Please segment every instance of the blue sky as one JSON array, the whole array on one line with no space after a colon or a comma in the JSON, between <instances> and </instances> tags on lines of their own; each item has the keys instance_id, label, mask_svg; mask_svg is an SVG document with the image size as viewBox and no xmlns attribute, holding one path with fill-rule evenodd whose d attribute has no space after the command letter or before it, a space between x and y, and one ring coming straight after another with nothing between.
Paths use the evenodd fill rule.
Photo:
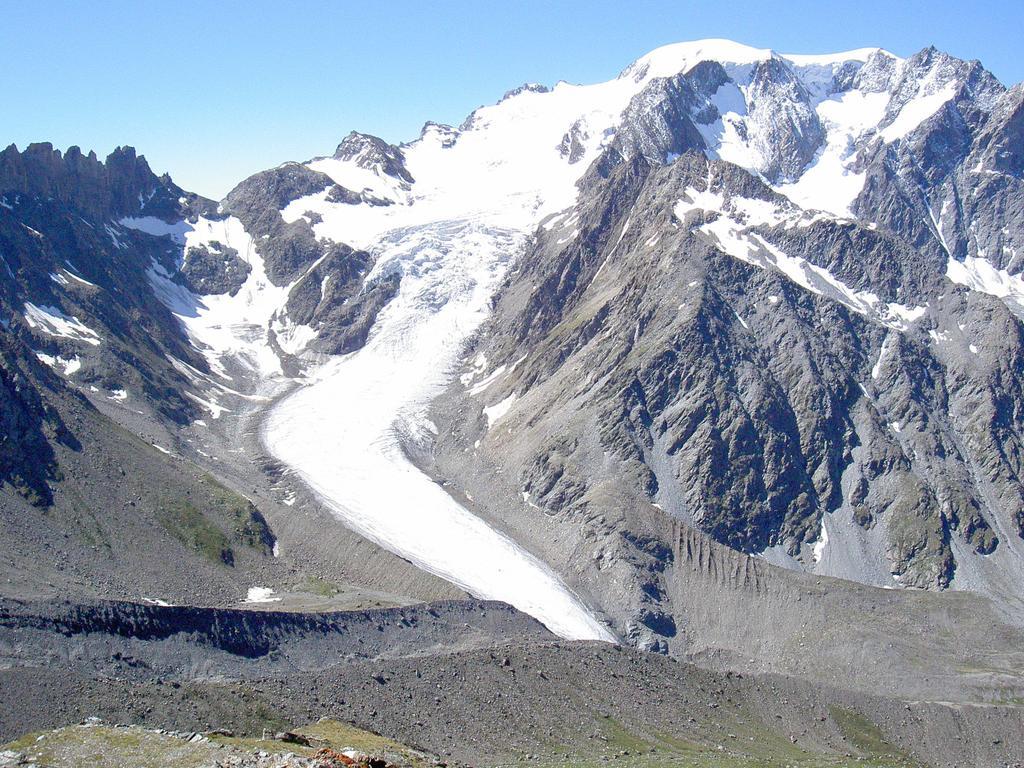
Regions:
<instances>
[{"instance_id":1,"label":"blue sky","mask_svg":"<svg viewBox=\"0 0 1024 768\"><path fill-rule=\"evenodd\" d=\"M877 45L906 56L930 44L963 58L978 58L1007 85L1024 80L1024 61L1020 49L1024 4L1021 0L983 0L970 5L942 0L831 2L663 2L656 0L591 0L587 2L390 2L209 2L0 0L3 99L0 144L48 140L61 149L73 144L105 154L118 144L133 144L158 172L168 171L181 186L218 198L245 175L278 163L329 153L350 128L376 134L395 142L415 137L425 119L456 124L477 105L494 102L508 89L526 81L597 82L614 76L632 60L661 44L705 37L723 37L784 52L817 53Z\"/></svg>"}]
</instances>

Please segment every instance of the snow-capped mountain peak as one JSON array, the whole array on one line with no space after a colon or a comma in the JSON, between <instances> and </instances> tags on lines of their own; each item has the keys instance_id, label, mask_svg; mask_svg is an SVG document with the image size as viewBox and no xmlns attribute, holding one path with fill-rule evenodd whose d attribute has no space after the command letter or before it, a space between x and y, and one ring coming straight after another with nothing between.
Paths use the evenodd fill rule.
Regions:
<instances>
[{"instance_id":1,"label":"snow-capped mountain peak","mask_svg":"<svg viewBox=\"0 0 1024 768\"><path fill-rule=\"evenodd\" d=\"M898 61L896 56L880 48L864 48L842 52L821 54L780 54L771 49L756 48L725 39L704 39L694 41L675 43L660 47L640 57L626 68L618 77L632 79L638 82L657 77L671 77L688 72L702 62L716 62L728 68L747 67L775 59L783 61L790 67L808 71L829 69L834 71L850 63L863 64L878 54Z\"/></svg>"}]
</instances>

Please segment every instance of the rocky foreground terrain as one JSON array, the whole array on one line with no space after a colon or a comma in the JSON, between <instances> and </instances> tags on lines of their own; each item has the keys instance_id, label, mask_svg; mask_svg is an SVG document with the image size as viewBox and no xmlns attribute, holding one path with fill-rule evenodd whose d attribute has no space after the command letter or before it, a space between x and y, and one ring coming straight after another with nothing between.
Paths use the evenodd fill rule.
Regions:
<instances>
[{"instance_id":1,"label":"rocky foreground terrain","mask_svg":"<svg viewBox=\"0 0 1024 768\"><path fill-rule=\"evenodd\" d=\"M1024 759L1020 740L1007 737L1024 729L1022 711L1008 690L1006 700L982 702L956 692L959 702L939 702L866 693L788 676L715 670L671 657L598 642L567 642L553 637L535 621L499 603L441 602L409 608L318 615L136 606L129 604L62 605L6 602L0 623L2 712L0 738L15 740L4 749L17 755L36 756L38 765L77 765L89 749L104 756L99 765L158 765L172 754L192 765L317 765L316 749L354 747L381 757L364 740L382 737L409 747L411 765L602 765L898 766L1015 765ZM266 741L278 733L316 734L327 729L323 717L347 735L357 728L380 736L324 737L326 742ZM95 729L97 716L102 723L134 723L134 728ZM253 755L293 752L294 760Z\"/></svg>"}]
</instances>

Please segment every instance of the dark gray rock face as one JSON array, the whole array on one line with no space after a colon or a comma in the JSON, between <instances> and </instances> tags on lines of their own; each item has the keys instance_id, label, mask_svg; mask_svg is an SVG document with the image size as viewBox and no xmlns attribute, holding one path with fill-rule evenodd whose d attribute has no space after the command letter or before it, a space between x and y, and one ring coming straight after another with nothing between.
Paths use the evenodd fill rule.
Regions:
<instances>
[{"instance_id":1,"label":"dark gray rock face","mask_svg":"<svg viewBox=\"0 0 1024 768\"><path fill-rule=\"evenodd\" d=\"M796 177L810 162L824 141L824 131L811 102L811 95L789 67L781 59L772 58L757 65L745 96L748 104L749 121L756 129L751 137L762 158L759 170L769 181L775 183Z\"/></svg>"},{"instance_id":2,"label":"dark gray rock face","mask_svg":"<svg viewBox=\"0 0 1024 768\"><path fill-rule=\"evenodd\" d=\"M1013 143L1015 100L1019 103L1020 88L1008 91L976 62L962 62L930 47L908 59L899 76L892 72L894 95L881 126L891 125L906 102L921 96L922 83L950 83L953 97L912 132L892 142L873 145L863 162L868 179L852 210L858 215L896 232L921 251L959 259L983 254L998 267L1003 267L1016 244L1022 241L1016 214L1020 206L1020 170L1010 161L1005 172L994 168L999 158L1007 158L1005 149L994 149Z\"/></svg>"},{"instance_id":3,"label":"dark gray rock face","mask_svg":"<svg viewBox=\"0 0 1024 768\"><path fill-rule=\"evenodd\" d=\"M299 163L286 163L281 166L255 174L244 180L228 193L223 206L224 210L242 220L251 235L260 236L274 231L280 218L279 212L294 200L323 191L334 184L333 180L325 174L317 172Z\"/></svg>"},{"instance_id":4,"label":"dark gray rock face","mask_svg":"<svg viewBox=\"0 0 1024 768\"><path fill-rule=\"evenodd\" d=\"M251 271L251 266L240 258L236 250L213 241L209 246L190 247L186 250L180 272L190 290L199 295L220 294L228 293L234 295L245 281Z\"/></svg>"},{"instance_id":5,"label":"dark gray rock face","mask_svg":"<svg viewBox=\"0 0 1024 768\"><path fill-rule=\"evenodd\" d=\"M289 296L287 307L288 314L296 322L317 328L319 332L313 344L313 348L328 354L344 354L357 350L364 344L378 313L397 293L401 276L397 273L386 275L372 284L366 284L365 278L374 262L369 254L343 246L333 246L321 263L308 272L294 287Z\"/></svg>"},{"instance_id":6,"label":"dark gray rock face","mask_svg":"<svg viewBox=\"0 0 1024 768\"><path fill-rule=\"evenodd\" d=\"M44 382L48 378L41 363L25 356L24 350L5 334L0 336L4 356L0 360L0 433L3 437L0 447L0 483L10 488L38 507L52 504L52 493L48 483L60 477L55 453L50 441L60 441L74 447L77 443L64 424L59 413L45 402L36 387L36 382L24 373L25 369L32 370Z\"/></svg>"},{"instance_id":7,"label":"dark gray rock face","mask_svg":"<svg viewBox=\"0 0 1024 768\"><path fill-rule=\"evenodd\" d=\"M221 206L225 212L238 218L256 242L256 248L263 259L268 276L275 285L282 285L292 282L324 254L324 246L317 241L308 221L302 219L286 224L279 212L293 201L335 186L333 180L325 174L319 173L297 163L289 163L254 175L241 183L228 194Z\"/></svg>"},{"instance_id":8,"label":"dark gray rock face","mask_svg":"<svg viewBox=\"0 0 1024 768\"><path fill-rule=\"evenodd\" d=\"M237 679L257 679L277 674L320 670L357 659L394 659L420 656L444 646L449 652L495 646L513 636L520 642L541 642L555 639L539 622L503 603L479 601L447 601L403 608L314 614L177 606L158 606L124 602L28 602L0 599L0 636L3 642L5 664L32 667L65 660L78 671L146 679L158 676L181 680L208 675L205 670L216 669L216 674Z\"/></svg>"},{"instance_id":9,"label":"dark gray rock face","mask_svg":"<svg viewBox=\"0 0 1024 768\"><path fill-rule=\"evenodd\" d=\"M28 198L48 198L86 213L107 218L136 215L148 215L164 218L177 215L182 207L178 200L184 197L186 207L197 212L212 210L212 202L185 192L171 182L169 177L157 178L150 169L144 157L138 156L133 147L119 147L102 162L91 152L84 156L78 147L71 147L64 155L49 143L34 143L21 152L12 144L0 153L0 196L11 197L22 195Z\"/></svg>"},{"instance_id":10,"label":"dark gray rock face","mask_svg":"<svg viewBox=\"0 0 1024 768\"><path fill-rule=\"evenodd\" d=\"M509 90L501 98L498 103L505 101L508 99L523 93L546 93L550 92L550 88L542 84L534 83L524 83L524 84Z\"/></svg>"},{"instance_id":11,"label":"dark gray rock face","mask_svg":"<svg viewBox=\"0 0 1024 768\"><path fill-rule=\"evenodd\" d=\"M350 205L356 205L364 203L373 206L388 206L394 204L392 200L381 198L365 191L356 193L340 185L335 185L331 189L327 197L328 202L340 203Z\"/></svg>"},{"instance_id":12,"label":"dark gray rock face","mask_svg":"<svg viewBox=\"0 0 1024 768\"><path fill-rule=\"evenodd\" d=\"M187 382L171 364L169 356L205 371L206 363L181 332L178 321L153 293L146 272L156 262L172 272L178 266L178 250L169 238L148 235L117 223L123 218L152 217L170 222L214 210L213 202L185 194L167 178L157 178L131 148L115 152L105 165L72 149L63 157L45 145L34 145L19 155L13 148L6 149L0 196L7 204L0 207L0 255L5 263L0 273L6 323L3 333L15 335L31 350L56 358L79 360L78 382L108 389L130 389L146 397L160 414L179 424L193 417L193 406L179 391ZM71 318L77 331L46 329L31 319L27 307L30 303L52 316ZM23 169L25 176L10 169Z\"/></svg>"},{"instance_id":13,"label":"dark gray rock face","mask_svg":"<svg viewBox=\"0 0 1024 768\"><path fill-rule=\"evenodd\" d=\"M665 167L642 158L591 169L570 224L538 232L538 242L502 291L476 350L489 360L488 370L519 363L479 396L452 393L467 423L440 439L439 458L445 477L474 472L459 455L477 439L484 467L501 466L513 494L522 492L532 509L521 522L543 514L561 531L582 525L589 558L574 561L589 589L607 591L607 569L630 574L630 598L606 594L600 604L621 606L640 646L678 643L664 573L671 570L670 543L649 531L658 516L680 519L733 548L785 564L872 583L940 589L955 585L995 595L1015 613L1023 606L1000 574L1012 574L1024 531L1019 524L1024 489L1018 471L1024 434L1020 321L1001 303L955 290L945 278L946 253L914 243L892 229L827 217L797 223L783 216L787 202L745 171L691 151ZM780 270L748 263L711 234L732 200L779 207L780 224L737 218L736 230L751 250L802 259L846 286L890 303L929 308L919 324L900 325L820 288L816 293L797 286ZM501 429L487 428L473 413L514 393L517 402ZM677 214L676 203L700 192L723 200L723 210ZM979 350L988 322L999 328L997 345Z\"/></svg>"},{"instance_id":14,"label":"dark gray rock face","mask_svg":"<svg viewBox=\"0 0 1024 768\"><path fill-rule=\"evenodd\" d=\"M642 157L653 164L663 163L691 149L705 149L705 143L691 117L703 100L702 95L694 86L689 75L681 75L671 78L658 78L633 98L623 114L622 122L613 142L613 151L608 155L626 158ZM711 83L717 87L716 79L713 72ZM725 71L719 71L720 77L725 78Z\"/></svg>"}]
</instances>

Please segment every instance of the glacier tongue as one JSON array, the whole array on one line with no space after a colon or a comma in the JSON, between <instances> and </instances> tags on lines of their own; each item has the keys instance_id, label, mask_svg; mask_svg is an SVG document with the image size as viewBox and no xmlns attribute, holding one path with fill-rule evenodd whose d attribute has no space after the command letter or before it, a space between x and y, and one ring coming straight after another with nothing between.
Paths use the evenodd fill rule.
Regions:
<instances>
[{"instance_id":1,"label":"glacier tongue","mask_svg":"<svg viewBox=\"0 0 1024 768\"><path fill-rule=\"evenodd\" d=\"M482 598L503 600L541 620L550 629L565 638L615 640L611 633L597 621L548 566L457 503L406 458L402 444L423 439L428 405L444 388L467 339L487 316L489 300L525 236L516 231L490 227L471 221L446 221L397 231L382 240L375 273L401 268L403 276L400 292L382 313L366 346L355 353L334 359L315 373L313 382L291 394L272 410L264 426L263 440L272 454L292 467L341 521L369 539Z\"/></svg>"},{"instance_id":2,"label":"glacier tongue","mask_svg":"<svg viewBox=\"0 0 1024 768\"><path fill-rule=\"evenodd\" d=\"M404 447L436 430L426 417L430 401L444 390L467 340L485 319L490 301L512 257L546 216L568 210L577 198L576 181L616 136L629 105L654 79L686 72L705 59L722 61L731 80L709 105L716 114L700 129L709 151L759 173L758 135L772 136L749 122L770 121L775 103L785 106L792 90L801 116L823 143L816 157L796 173L784 172L786 185L778 188L802 206L844 216L863 185L863 175L854 170L858 147L875 135L891 93L843 92L835 77L841 68L891 56L871 49L827 56L784 56L723 41L712 40L669 46L640 59L614 80L584 87L561 82L552 89L527 88L512 92L497 104L476 110L459 129L428 124L418 140L386 150L400 157L404 172L397 175L358 161L360 151L343 152L308 163L354 193L369 193L373 203L339 199L330 188L290 200L279 213L287 224L305 219L316 237L372 251L379 257L367 283L396 269L403 275L398 294L381 313L364 348L320 365L299 389L271 408L262 435L269 451L296 471L348 527L481 597L502 599L531 614L565 637L608 639L612 637L548 567L455 502L405 457ZM872 294L855 294L829 276L760 246L757 258L802 284L900 329L916 317L909 308L883 304ZM754 93L751 77L765 62L763 77L775 72L774 90ZM745 237L732 253L746 259L753 247ZM301 328L294 345L296 352L309 335ZM718 239L737 240L731 226ZM763 205L748 200L746 216Z\"/></svg>"},{"instance_id":3,"label":"glacier tongue","mask_svg":"<svg viewBox=\"0 0 1024 768\"><path fill-rule=\"evenodd\" d=\"M461 506L406 458L402 446L425 438L432 427L427 418L428 403L446 387L467 340L488 315L490 301L510 261L545 216L571 206L578 194L574 183L605 145L640 82L617 80L592 86L561 84L544 93L528 89L476 111L453 143L448 132L433 128L402 149L415 185L401 195L337 160L313 162L338 182L366 188L394 202L388 206L337 205L323 192L293 201L280 213L287 222L316 215L314 230L319 238L345 242L374 251L378 258L367 283L392 270L402 271L400 291L380 315L366 345L354 354L332 360L314 372L311 382L283 400L269 415L262 435L269 451L295 471L348 527L477 596L503 600L536 617L551 630L567 638L615 640L546 564ZM580 162L571 164L560 154L560 142L575 125L580 129L584 151Z\"/></svg>"}]
</instances>

